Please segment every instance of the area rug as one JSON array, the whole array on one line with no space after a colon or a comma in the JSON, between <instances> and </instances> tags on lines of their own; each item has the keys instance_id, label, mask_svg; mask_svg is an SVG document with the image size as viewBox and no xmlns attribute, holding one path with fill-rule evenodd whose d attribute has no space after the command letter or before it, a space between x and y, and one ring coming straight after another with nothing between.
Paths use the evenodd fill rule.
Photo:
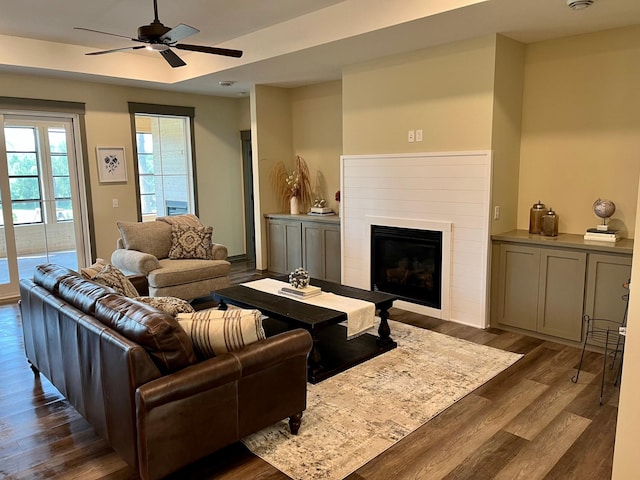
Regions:
<instances>
[{"instance_id":1,"label":"area rug","mask_svg":"<svg viewBox=\"0 0 640 480\"><path fill-rule=\"evenodd\" d=\"M308 384L307 406L298 436L291 435L286 420L243 439L243 443L255 454L295 480L340 480L359 468L401 439L517 361L522 355L496 349L393 321L389 321L393 338L399 343L397 348L315 385Z\"/></svg>"}]
</instances>

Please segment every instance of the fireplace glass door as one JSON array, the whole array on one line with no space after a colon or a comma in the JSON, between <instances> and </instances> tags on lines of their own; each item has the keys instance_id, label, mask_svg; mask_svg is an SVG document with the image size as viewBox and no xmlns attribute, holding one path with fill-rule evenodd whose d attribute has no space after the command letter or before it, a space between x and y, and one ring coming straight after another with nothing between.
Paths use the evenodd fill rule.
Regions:
<instances>
[{"instance_id":1,"label":"fireplace glass door","mask_svg":"<svg viewBox=\"0 0 640 480\"><path fill-rule=\"evenodd\" d=\"M428 306L437 309L441 309L442 253L442 232L435 231L372 225L371 230L371 289L395 295L401 299Z\"/></svg>"}]
</instances>

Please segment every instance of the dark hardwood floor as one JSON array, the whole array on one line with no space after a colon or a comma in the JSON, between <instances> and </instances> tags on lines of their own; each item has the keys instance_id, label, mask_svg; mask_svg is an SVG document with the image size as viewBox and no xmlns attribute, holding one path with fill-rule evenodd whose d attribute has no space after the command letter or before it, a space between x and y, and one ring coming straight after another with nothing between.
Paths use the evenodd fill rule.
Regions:
<instances>
[{"instance_id":1,"label":"dark hardwood floor","mask_svg":"<svg viewBox=\"0 0 640 480\"><path fill-rule=\"evenodd\" d=\"M602 355L588 351L578 385L571 382L579 359L580 349L495 329L485 331L447 322L392 308L391 319L505 350L524 353L523 359L457 403L349 476L348 480L401 479L581 479L610 479L617 411L618 391L608 379L604 406L598 404ZM35 377L24 359L18 305L0 306L0 479L133 479L138 477L107 445L44 377ZM290 478L250 453L241 443L236 443L173 475L174 479L247 479L280 480ZM243 264L233 264L232 282L237 283L255 276L255 271Z\"/></svg>"}]
</instances>

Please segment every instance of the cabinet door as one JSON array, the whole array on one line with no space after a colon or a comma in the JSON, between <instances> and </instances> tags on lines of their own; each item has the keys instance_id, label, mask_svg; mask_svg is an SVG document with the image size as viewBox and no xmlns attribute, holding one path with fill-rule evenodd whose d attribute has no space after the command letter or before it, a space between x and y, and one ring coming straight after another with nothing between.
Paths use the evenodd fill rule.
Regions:
<instances>
[{"instance_id":1,"label":"cabinet door","mask_svg":"<svg viewBox=\"0 0 640 480\"><path fill-rule=\"evenodd\" d=\"M341 248L340 227L336 225L334 226L329 226L324 230L325 254L324 264L325 266L325 279L332 282L341 283Z\"/></svg>"},{"instance_id":2,"label":"cabinet door","mask_svg":"<svg viewBox=\"0 0 640 480\"><path fill-rule=\"evenodd\" d=\"M301 266L302 266L302 250L301 229L300 222L292 222L270 219L267 221L268 227L268 249L269 253L268 262L268 270L275 273L288 273Z\"/></svg>"},{"instance_id":3,"label":"cabinet door","mask_svg":"<svg viewBox=\"0 0 640 480\"><path fill-rule=\"evenodd\" d=\"M586 253L582 252L549 249L541 248L539 291L537 323L537 331L570 340L580 341L582 336L582 319L586 265Z\"/></svg>"},{"instance_id":4,"label":"cabinet door","mask_svg":"<svg viewBox=\"0 0 640 480\"><path fill-rule=\"evenodd\" d=\"M500 248L500 276L498 302L498 319L499 323L530 330L536 330L540 257L540 249L525 246L502 244Z\"/></svg>"},{"instance_id":5,"label":"cabinet door","mask_svg":"<svg viewBox=\"0 0 640 480\"><path fill-rule=\"evenodd\" d=\"M321 224L303 223L302 227L303 243L303 264L305 269L312 278L324 279L324 272L323 263L324 253L323 228Z\"/></svg>"},{"instance_id":6,"label":"cabinet door","mask_svg":"<svg viewBox=\"0 0 640 480\"><path fill-rule=\"evenodd\" d=\"M628 290L622 285L630 280L632 257L601 254L589 254L585 300L585 313L594 318L602 318L611 320L622 321L627 302L622 299L623 295L628 294Z\"/></svg>"},{"instance_id":7,"label":"cabinet door","mask_svg":"<svg viewBox=\"0 0 640 480\"><path fill-rule=\"evenodd\" d=\"M330 225L318 223L303 222L302 227L304 267L309 273L311 277L335 282L339 283L341 278L340 271L340 227L337 225Z\"/></svg>"}]
</instances>

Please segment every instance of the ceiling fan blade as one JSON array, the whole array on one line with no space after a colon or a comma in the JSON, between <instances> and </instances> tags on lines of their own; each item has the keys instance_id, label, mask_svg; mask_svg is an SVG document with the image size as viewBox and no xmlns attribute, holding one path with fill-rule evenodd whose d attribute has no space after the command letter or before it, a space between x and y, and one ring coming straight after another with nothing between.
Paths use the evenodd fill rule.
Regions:
<instances>
[{"instance_id":1,"label":"ceiling fan blade","mask_svg":"<svg viewBox=\"0 0 640 480\"><path fill-rule=\"evenodd\" d=\"M177 44L173 46L178 49L199 52L233 57L238 58L244 54L241 50L237 50L221 48L204 46L184 44Z\"/></svg>"},{"instance_id":2,"label":"ceiling fan blade","mask_svg":"<svg viewBox=\"0 0 640 480\"><path fill-rule=\"evenodd\" d=\"M190 26L183 24L179 24L163 35L159 37L159 41L166 44L171 44L183 39L189 36L196 34L200 32L200 30Z\"/></svg>"},{"instance_id":3,"label":"ceiling fan blade","mask_svg":"<svg viewBox=\"0 0 640 480\"><path fill-rule=\"evenodd\" d=\"M141 49L146 47L141 45L141 46L126 47L120 48L101 51L93 52L86 53L85 55L99 55L116 52Z\"/></svg>"},{"instance_id":4,"label":"ceiling fan blade","mask_svg":"<svg viewBox=\"0 0 640 480\"><path fill-rule=\"evenodd\" d=\"M187 64L177 55L176 55L172 50L168 49L163 51L158 51L173 68L180 67Z\"/></svg>"},{"instance_id":5,"label":"ceiling fan blade","mask_svg":"<svg viewBox=\"0 0 640 480\"><path fill-rule=\"evenodd\" d=\"M79 30L86 31L94 33L97 33L124 38L134 41L139 42L140 40L136 38L132 38L127 36L96 30L86 28L82 27L73 27L74 29Z\"/></svg>"}]
</instances>

